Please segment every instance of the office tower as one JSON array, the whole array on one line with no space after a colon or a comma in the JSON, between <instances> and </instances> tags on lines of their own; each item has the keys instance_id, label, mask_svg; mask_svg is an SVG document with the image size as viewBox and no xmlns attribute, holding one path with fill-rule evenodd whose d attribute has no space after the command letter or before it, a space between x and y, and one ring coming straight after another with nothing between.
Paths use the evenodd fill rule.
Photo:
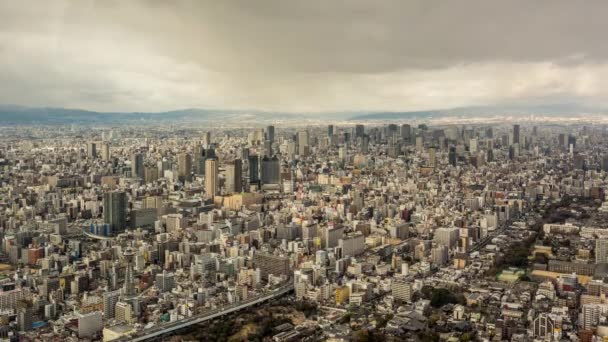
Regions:
<instances>
[{"instance_id":1,"label":"office tower","mask_svg":"<svg viewBox=\"0 0 608 342\"><path fill-rule=\"evenodd\" d=\"M455 228L447 228L443 227L435 230L434 237L434 241L451 249L455 247L458 241L459 235L459 229L454 227Z\"/></svg>"},{"instance_id":2,"label":"office tower","mask_svg":"<svg viewBox=\"0 0 608 342\"><path fill-rule=\"evenodd\" d=\"M87 154L89 158L97 158L97 150L96 148L97 146L95 142L89 142L87 145Z\"/></svg>"},{"instance_id":3,"label":"office tower","mask_svg":"<svg viewBox=\"0 0 608 342\"><path fill-rule=\"evenodd\" d=\"M424 147L424 140L422 136L418 136L417 138L416 136L416 144L415 146L418 151L422 152Z\"/></svg>"},{"instance_id":4,"label":"office tower","mask_svg":"<svg viewBox=\"0 0 608 342\"><path fill-rule=\"evenodd\" d=\"M157 180L159 178L158 167L157 167L153 165L146 165L144 168L144 182L147 183L153 182Z\"/></svg>"},{"instance_id":5,"label":"office tower","mask_svg":"<svg viewBox=\"0 0 608 342\"><path fill-rule=\"evenodd\" d=\"M133 264L135 253L132 248L127 248L123 253L123 255L127 264L125 272L125 280L123 289L123 293L126 298L132 297L136 294L135 287L135 281L133 269Z\"/></svg>"},{"instance_id":6,"label":"office tower","mask_svg":"<svg viewBox=\"0 0 608 342\"><path fill-rule=\"evenodd\" d=\"M364 135L365 129L363 124L357 124L355 127L355 137L362 137Z\"/></svg>"},{"instance_id":7,"label":"office tower","mask_svg":"<svg viewBox=\"0 0 608 342\"><path fill-rule=\"evenodd\" d=\"M533 322L533 336L543 338L552 337L554 330L555 325L550 316L546 313L540 313L537 317Z\"/></svg>"},{"instance_id":8,"label":"office tower","mask_svg":"<svg viewBox=\"0 0 608 342\"><path fill-rule=\"evenodd\" d=\"M211 144L211 133L209 132L204 132L202 136L202 145L206 148L208 148Z\"/></svg>"},{"instance_id":9,"label":"office tower","mask_svg":"<svg viewBox=\"0 0 608 342\"><path fill-rule=\"evenodd\" d=\"M192 165L192 160L190 154L186 153L182 153L178 155L178 177L181 182L190 182L192 179L191 175Z\"/></svg>"},{"instance_id":10,"label":"office tower","mask_svg":"<svg viewBox=\"0 0 608 342\"><path fill-rule=\"evenodd\" d=\"M235 159L234 161L226 165L226 178L225 185L226 193L240 193L242 190L242 163L241 159Z\"/></svg>"},{"instance_id":11,"label":"office tower","mask_svg":"<svg viewBox=\"0 0 608 342\"><path fill-rule=\"evenodd\" d=\"M78 338L91 338L101 331L103 328L102 314L98 311L95 311L87 313L81 313L77 314L78 334Z\"/></svg>"},{"instance_id":12,"label":"office tower","mask_svg":"<svg viewBox=\"0 0 608 342\"><path fill-rule=\"evenodd\" d=\"M174 273L170 273L165 270L160 274L156 274L156 286L159 290L161 292L170 292L175 286L175 278Z\"/></svg>"},{"instance_id":13,"label":"office tower","mask_svg":"<svg viewBox=\"0 0 608 342\"><path fill-rule=\"evenodd\" d=\"M258 183L260 182L259 157L258 155L250 155L248 159L249 167L249 182L252 183Z\"/></svg>"},{"instance_id":14,"label":"office tower","mask_svg":"<svg viewBox=\"0 0 608 342\"><path fill-rule=\"evenodd\" d=\"M131 173L132 177L142 178L142 181L145 177L144 170L144 159L142 154L138 153L134 153L131 158Z\"/></svg>"},{"instance_id":15,"label":"office tower","mask_svg":"<svg viewBox=\"0 0 608 342\"><path fill-rule=\"evenodd\" d=\"M344 226L328 226L324 228L322 237L324 245L324 248L331 248L335 247L339 245L339 240L343 238L344 234Z\"/></svg>"},{"instance_id":16,"label":"office tower","mask_svg":"<svg viewBox=\"0 0 608 342\"><path fill-rule=\"evenodd\" d=\"M218 194L219 183L218 174L218 160L214 158L210 158L205 161L205 190L208 197L213 198Z\"/></svg>"},{"instance_id":17,"label":"office tower","mask_svg":"<svg viewBox=\"0 0 608 342\"><path fill-rule=\"evenodd\" d=\"M493 139L494 135L493 134L493 129L492 127L488 127L485 132L485 137L489 139Z\"/></svg>"},{"instance_id":18,"label":"office tower","mask_svg":"<svg viewBox=\"0 0 608 342\"><path fill-rule=\"evenodd\" d=\"M538 128L537 126L533 126L532 134L533 136L537 136L538 134Z\"/></svg>"},{"instance_id":19,"label":"office tower","mask_svg":"<svg viewBox=\"0 0 608 342\"><path fill-rule=\"evenodd\" d=\"M275 157L271 158L265 157L262 159L261 170L261 178L262 184L280 184L280 169L279 160Z\"/></svg>"},{"instance_id":20,"label":"office tower","mask_svg":"<svg viewBox=\"0 0 608 342\"><path fill-rule=\"evenodd\" d=\"M266 140L264 143L264 155L267 156L271 157L273 154L272 146L272 142L270 140Z\"/></svg>"},{"instance_id":21,"label":"office tower","mask_svg":"<svg viewBox=\"0 0 608 342\"><path fill-rule=\"evenodd\" d=\"M431 147L429 150L429 167L436 167L436 151L434 147Z\"/></svg>"},{"instance_id":22,"label":"office tower","mask_svg":"<svg viewBox=\"0 0 608 342\"><path fill-rule=\"evenodd\" d=\"M266 140L270 141L272 144L275 140L275 127L271 125L270 124L267 128Z\"/></svg>"},{"instance_id":23,"label":"office tower","mask_svg":"<svg viewBox=\"0 0 608 342\"><path fill-rule=\"evenodd\" d=\"M334 126L332 125L328 125L327 130L327 135L331 137L332 136L334 135Z\"/></svg>"},{"instance_id":24,"label":"office tower","mask_svg":"<svg viewBox=\"0 0 608 342\"><path fill-rule=\"evenodd\" d=\"M126 218L127 196L125 192L120 191L104 192L103 203L103 212L104 222L108 224L110 227L111 234L115 234L124 231L126 228Z\"/></svg>"},{"instance_id":25,"label":"office tower","mask_svg":"<svg viewBox=\"0 0 608 342\"><path fill-rule=\"evenodd\" d=\"M399 128L396 124L389 124L387 128L387 137L388 139L395 138L397 137Z\"/></svg>"},{"instance_id":26,"label":"office tower","mask_svg":"<svg viewBox=\"0 0 608 342\"><path fill-rule=\"evenodd\" d=\"M356 234L345 237L338 240L338 245L342 250L342 257L353 256L351 257L357 256L363 253L365 249L365 239L364 234L358 233Z\"/></svg>"},{"instance_id":27,"label":"office tower","mask_svg":"<svg viewBox=\"0 0 608 342\"><path fill-rule=\"evenodd\" d=\"M514 125L513 126L513 138L512 143L515 144L517 143L518 145L520 142L520 125L516 124Z\"/></svg>"},{"instance_id":28,"label":"office tower","mask_svg":"<svg viewBox=\"0 0 608 342\"><path fill-rule=\"evenodd\" d=\"M205 151L202 145L194 146L192 162L193 164L193 170L196 175L204 175L204 165L205 157L204 159Z\"/></svg>"},{"instance_id":29,"label":"office tower","mask_svg":"<svg viewBox=\"0 0 608 342\"><path fill-rule=\"evenodd\" d=\"M274 276L289 276L290 272L289 263L289 258L270 254L262 252L257 252L254 256L254 263L256 267L260 269L261 273L261 278L264 280L268 280L268 276L271 274Z\"/></svg>"},{"instance_id":30,"label":"office tower","mask_svg":"<svg viewBox=\"0 0 608 342\"><path fill-rule=\"evenodd\" d=\"M361 153L367 154L369 151L369 136L367 135L363 135L365 136L361 137L361 142L360 149Z\"/></svg>"},{"instance_id":31,"label":"office tower","mask_svg":"<svg viewBox=\"0 0 608 342\"><path fill-rule=\"evenodd\" d=\"M456 148L452 146L453 147L450 147L448 154L448 161L450 165L455 166L456 166L457 162L457 159Z\"/></svg>"},{"instance_id":32,"label":"office tower","mask_svg":"<svg viewBox=\"0 0 608 342\"><path fill-rule=\"evenodd\" d=\"M298 142L298 155L303 156L307 156L309 153L309 148L310 150L309 143L309 135L308 131L300 131L297 136Z\"/></svg>"},{"instance_id":33,"label":"office tower","mask_svg":"<svg viewBox=\"0 0 608 342\"><path fill-rule=\"evenodd\" d=\"M29 331L33 329L33 306L31 302L27 300L21 300L17 302L17 310L16 308L17 316L17 322L18 328L20 332L25 332Z\"/></svg>"},{"instance_id":34,"label":"office tower","mask_svg":"<svg viewBox=\"0 0 608 342\"><path fill-rule=\"evenodd\" d=\"M107 319L113 319L115 316L115 311L116 303L120 300L121 290L114 290L116 291L103 292L103 307L104 317Z\"/></svg>"},{"instance_id":35,"label":"office tower","mask_svg":"<svg viewBox=\"0 0 608 342\"><path fill-rule=\"evenodd\" d=\"M394 298L401 301L406 302L411 302L413 293L415 292L413 288L412 284L404 279L395 279L391 285L391 293Z\"/></svg>"},{"instance_id":36,"label":"office tower","mask_svg":"<svg viewBox=\"0 0 608 342\"><path fill-rule=\"evenodd\" d=\"M110 144L106 142L103 142L101 146L101 157L103 161L109 161L110 159Z\"/></svg>"},{"instance_id":37,"label":"office tower","mask_svg":"<svg viewBox=\"0 0 608 342\"><path fill-rule=\"evenodd\" d=\"M411 139L411 126L408 124L402 124L401 127L401 136L404 141L404 142L409 143Z\"/></svg>"},{"instance_id":38,"label":"office tower","mask_svg":"<svg viewBox=\"0 0 608 342\"><path fill-rule=\"evenodd\" d=\"M598 239L596 239L595 244L595 254L596 264L604 263L608 263L608 239L602 238Z\"/></svg>"}]
</instances>

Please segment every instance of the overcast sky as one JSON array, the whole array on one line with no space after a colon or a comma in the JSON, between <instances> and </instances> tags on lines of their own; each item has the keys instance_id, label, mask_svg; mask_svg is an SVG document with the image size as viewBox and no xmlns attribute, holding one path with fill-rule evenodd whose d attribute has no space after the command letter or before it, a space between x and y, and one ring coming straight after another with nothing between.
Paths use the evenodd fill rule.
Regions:
<instances>
[{"instance_id":1,"label":"overcast sky","mask_svg":"<svg viewBox=\"0 0 608 342\"><path fill-rule=\"evenodd\" d=\"M194 107L290 111L413 110L491 104L562 103L571 102L604 106L608 99L608 1L455 1L283 0L101 1L86 0L60 1L0 0L0 103L39 106L56 106L105 111L158 111Z\"/></svg>"}]
</instances>

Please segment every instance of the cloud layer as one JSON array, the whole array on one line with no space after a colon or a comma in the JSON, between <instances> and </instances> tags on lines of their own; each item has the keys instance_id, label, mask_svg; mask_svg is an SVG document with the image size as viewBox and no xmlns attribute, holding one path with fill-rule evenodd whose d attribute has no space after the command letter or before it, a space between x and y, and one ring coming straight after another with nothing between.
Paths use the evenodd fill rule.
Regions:
<instances>
[{"instance_id":1,"label":"cloud layer","mask_svg":"<svg viewBox=\"0 0 608 342\"><path fill-rule=\"evenodd\" d=\"M605 106L608 93L608 47L603 36L608 30L608 1L589 1L583 6L571 1L383 1L264 1L58 1L0 1L0 103L77 107L95 110L157 111L188 107L251 109L284 111L411 110L487 104L542 102L579 102Z\"/></svg>"}]
</instances>

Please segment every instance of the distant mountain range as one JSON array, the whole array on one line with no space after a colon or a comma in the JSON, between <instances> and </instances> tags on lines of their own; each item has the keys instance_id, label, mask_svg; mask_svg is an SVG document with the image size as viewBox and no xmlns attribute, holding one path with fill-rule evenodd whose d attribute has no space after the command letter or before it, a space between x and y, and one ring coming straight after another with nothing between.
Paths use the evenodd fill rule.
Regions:
<instances>
[{"instance_id":1,"label":"distant mountain range","mask_svg":"<svg viewBox=\"0 0 608 342\"><path fill-rule=\"evenodd\" d=\"M502 115L518 116L535 114L540 115L568 116L591 113L598 114L608 113L607 109L595 108L570 104L555 105L523 106L490 106L468 107L422 111L384 112L366 111L314 113L286 113L262 111L230 110L201 109L195 108L161 112L100 112L75 109L43 107L30 107L11 105L0 105L0 125L63 125L67 124L90 125L143 124L153 124L216 121L221 120L225 122L253 122L279 120L318 120L325 119L329 120L372 121L438 119L444 117L463 116L488 117Z\"/></svg>"}]
</instances>

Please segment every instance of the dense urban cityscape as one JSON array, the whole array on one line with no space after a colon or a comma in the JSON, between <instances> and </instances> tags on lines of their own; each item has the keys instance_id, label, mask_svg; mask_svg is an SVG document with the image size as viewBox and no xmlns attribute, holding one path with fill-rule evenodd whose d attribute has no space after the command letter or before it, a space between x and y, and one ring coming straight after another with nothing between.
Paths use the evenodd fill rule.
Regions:
<instances>
[{"instance_id":1,"label":"dense urban cityscape","mask_svg":"<svg viewBox=\"0 0 608 342\"><path fill-rule=\"evenodd\" d=\"M3 128L0 144L1 183L0 218L0 338L9 340L42 341L68 340L139 341L148 340L369 341L373 340L446 341L603 341L608 335L608 282L608 202L603 202L608 168L607 126L546 124L454 125L346 123L340 125L276 126L243 128L141 127L20 126Z\"/></svg>"}]
</instances>

